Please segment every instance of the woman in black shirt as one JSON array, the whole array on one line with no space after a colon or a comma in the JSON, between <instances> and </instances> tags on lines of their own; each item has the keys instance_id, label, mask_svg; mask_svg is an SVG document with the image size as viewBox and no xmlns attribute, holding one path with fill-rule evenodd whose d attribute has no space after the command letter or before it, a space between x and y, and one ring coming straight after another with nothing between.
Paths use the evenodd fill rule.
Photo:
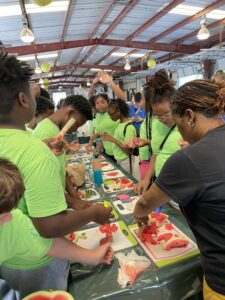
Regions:
<instances>
[{"instance_id":1,"label":"woman in black shirt","mask_svg":"<svg viewBox=\"0 0 225 300\"><path fill-rule=\"evenodd\" d=\"M149 213L157 207L168 202L172 199L178 203L190 226L196 238L201 255L201 262L205 278L204 285L204 300L225 299L225 181L225 126L221 116L224 112L225 102L225 88L220 84L204 80L197 80L188 83L179 88L172 100L171 107L174 119L179 130L184 139L189 142L190 146L177 152L168 159L157 179L148 191L144 194L135 207L134 215L140 227L147 222Z\"/></svg>"}]
</instances>

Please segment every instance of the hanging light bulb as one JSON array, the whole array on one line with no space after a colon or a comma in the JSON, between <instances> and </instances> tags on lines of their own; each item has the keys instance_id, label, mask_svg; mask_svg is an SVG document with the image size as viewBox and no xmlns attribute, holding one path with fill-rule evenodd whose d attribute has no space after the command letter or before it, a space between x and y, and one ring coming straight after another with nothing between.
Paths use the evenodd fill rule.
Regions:
<instances>
[{"instance_id":1,"label":"hanging light bulb","mask_svg":"<svg viewBox=\"0 0 225 300\"><path fill-rule=\"evenodd\" d=\"M131 65L130 64L129 59L126 59L126 63L124 67L125 70L128 71L131 69Z\"/></svg>"},{"instance_id":2,"label":"hanging light bulb","mask_svg":"<svg viewBox=\"0 0 225 300\"><path fill-rule=\"evenodd\" d=\"M80 83L79 89L82 89L82 85Z\"/></svg>"},{"instance_id":3,"label":"hanging light bulb","mask_svg":"<svg viewBox=\"0 0 225 300\"><path fill-rule=\"evenodd\" d=\"M42 72L41 68L39 67L38 62L36 62L35 73L36 74L41 74Z\"/></svg>"},{"instance_id":4,"label":"hanging light bulb","mask_svg":"<svg viewBox=\"0 0 225 300\"><path fill-rule=\"evenodd\" d=\"M210 37L210 33L207 27L206 19L204 17L204 19L200 21L201 28L200 29L198 32L197 37L200 40L205 40L209 38Z\"/></svg>"},{"instance_id":5,"label":"hanging light bulb","mask_svg":"<svg viewBox=\"0 0 225 300\"><path fill-rule=\"evenodd\" d=\"M44 80L41 78L40 77L39 84L42 85L44 84Z\"/></svg>"},{"instance_id":6,"label":"hanging light bulb","mask_svg":"<svg viewBox=\"0 0 225 300\"><path fill-rule=\"evenodd\" d=\"M33 33L27 26L26 24L25 27L21 30L20 35L20 39L25 43L32 43L35 39L35 37Z\"/></svg>"},{"instance_id":7,"label":"hanging light bulb","mask_svg":"<svg viewBox=\"0 0 225 300\"><path fill-rule=\"evenodd\" d=\"M89 80L89 77L87 80L87 86L89 87L91 84Z\"/></svg>"}]
</instances>

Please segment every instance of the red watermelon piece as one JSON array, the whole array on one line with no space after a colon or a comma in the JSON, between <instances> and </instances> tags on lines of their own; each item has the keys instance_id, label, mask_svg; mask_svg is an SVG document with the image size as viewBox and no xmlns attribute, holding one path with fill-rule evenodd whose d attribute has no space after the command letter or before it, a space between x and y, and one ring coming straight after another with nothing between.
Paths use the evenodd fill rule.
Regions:
<instances>
[{"instance_id":1,"label":"red watermelon piece","mask_svg":"<svg viewBox=\"0 0 225 300\"><path fill-rule=\"evenodd\" d=\"M68 293L64 291L40 291L33 293L29 295L22 299L25 300L74 300L74 298Z\"/></svg>"},{"instance_id":2,"label":"red watermelon piece","mask_svg":"<svg viewBox=\"0 0 225 300\"><path fill-rule=\"evenodd\" d=\"M173 230L174 228L172 223L170 222L165 224L165 228L168 230Z\"/></svg>"},{"instance_id":3,"label":"red watermelon piece","mask_svg":"<svg viewBox=\"0 0 225 300\"><path fill-rule=\"evenodd\" d=\"M167 220L168 219L168 215L167 215L163 213L156 214L155 212L152 212L149 217L150 222L154 221L152 220L156 221L156 226L159 227L163 225Z\"/></svg>"},{"instance_id":4,"label":"red watermelon piece","mask_svg":"<svg viewBox=\"0 0 225 300\"><path fill-rule=\"evenodd\" d=\"M69 234L68 238L70 241L74 241L75 239L75 233L74 232L70 234Z\"/></svg>"},{"instance_id":5,"label":"red watermelon piece","mask_svg":"<svg viewBox=\"0 0 225 300\"><path fill-rule=\"evenodd\" d=\"M159 234L157 241L158 239L158 243L159 242L163 240L167 240L166 241L172 238L173 236L173 234L171 233L165 233L160 235Z\"/></svg>"},{"instance_id":6,"label":"red watermelon piece","mask_svg":"<svg viewBox=\"0 0 225 300\"><path fill-rule=\"evenodd\" d=\"M107 244L105 243L111 242L112 244L112 239L113 239L112 235L108 235L107 237L107 235L100 240L100 245Z\"/></svg>"},{"instance_id":7,"label":"red watermelon piece","mask_svg":"<svg viewBox=\"0 0 225 300\"><path fill-rule=\"evenodd\" d=\"M163 245L163 249L166 250L170 250L174 248L178 248L185 247L189 244L189 240L184 237L180 236L181 237L175 237L170 239Z\"/></svg>"},{"instance_id":8,"label":"red watermelon piece","mask_svg":"<svg viewBox=\"0 0 225 300\"><path fill-rule=\"evenodd\" d=\"M116 232L118 230L118 226L115 224L104 224L106 225L101 225L99 228L100 232L103 233L108 234L112 235L111 234Z\"/></svg>"},{"instance_id":9,"label":"red watermelon piece","mask_svg":"<svg viewBox=\"0 0 225 300\"><path fill-rule=\"evenodd\" d=\"M118 175L119 173L115 171L113 172L111 172L107 173L107 176L112 176L113 177Z\"/></svg>"}]
</instances>

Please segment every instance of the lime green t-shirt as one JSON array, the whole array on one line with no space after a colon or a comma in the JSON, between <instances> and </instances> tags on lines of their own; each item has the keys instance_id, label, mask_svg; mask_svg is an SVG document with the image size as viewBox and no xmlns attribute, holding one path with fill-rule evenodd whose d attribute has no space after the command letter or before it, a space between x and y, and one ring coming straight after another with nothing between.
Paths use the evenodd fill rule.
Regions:
<instances>
[{"instance_id":1,"label":"lime green t-shirt","mask_svg":"<svg viewBox=\"0 0 225 300\"><path fill-rule=\"evenodd\" d=\"M160 151L159 149L161 144L170 130L170 127L169 127L165 125L157 119L153 119L152 122L152 138L151 142L153 153L157 155L155 166L155 173L156 177L158 176L164 164L168 158L178 150L180 149L180 147L178 143L179 138L181 137L178 131L177 127L176 126L170 134L162 150Z\"/></svg>"},{"instance_id":2,"label":"lime green t-shirt","mask_svg":"<svg viewBox=\"0 0 225 300\"><path fill-rule=\"evenodd\" d=\"M162 149L157 156L155 166L155 174L157 178L163 166L169 157L177 151L181 149L178 143L178 141L181 137L181 136L177 128L178 127L175 127L172 132L171 132Z\"/></svg>"},{"instance_id":3,"label":"lime green t-shirt","mask_svg":"<svg viewBox=\"0 0 225 300\"><path fill-rule=\"evenodd\" d=\"M110 117L107 112L103 113L97 113L96 116L96 124L95 122L96 133L100 135L101 134L106 131L109 135L114 136L115 130L117 126L117 122L113 121ZM111 155L113 155L112 144L112 143L107 141L103 141L103 144L106 154Z\"/></svg>"},{"instance_id":4,"label":"lime green t-shirt","mask_svg":"<svg viewBox=\"0 0 225 300\"><path fill-rule=\"evenodd\" d=\"M59 174L59 165L57 159L46 145L38 139L29 134L25 130L9 129L0 129L0 157L5 157L14 163L19 169L23 176L25 184L25 193L19 204L19 208L26 214L34 218L51 216L65 210L67 206Z\"/></svg>"},{"instance_id":5,"label":"lime green t-shirt","mask_svg":"<svg viewBox=\"0 0 225 300\"><path fill-rule=\"evenodd\" d=\"M46 239L40 236L33 224L31 220L18 209L12 211L12 220L4 223L0 225L0 264L10 268L17 269L34 269L42 266L48 263L52 259L46 256L45 256L52 244L52 239Z\"/></svg>"},{"instance_id":6,"label":"lime green t-shirt","mask_svg":"<svg viewBox=\"0 0 225 300\"><path fill-rule=\"evenodd\" d=\"M132 138L136 136L136 131L135 127L131 125L127 126L125 135L124 137L124 132L125 126L131 121L128 121L124 123L118 123L113 137L123 144ZM113 144L112 148L113 152L113 155L115 159L120 161L123 160L127 159L129 156L118 146L114 143Z\"/></svg>"},{"instance_id":7,"label":"lime green t-shirt","mask_svg":"<svg viewBox=\"0 0 225 300\"><path fill-rule=\"evenodd\" d=\"M141 161L144 160L149 161L151 157L151 153L150 148L149 146L143 146L145 147L140 147L139 150L139 157ZM146 118L142 123L140 129L140 138L142 138L147 139L146 126ZM151 131L150 124L151 124L151 120L149 120L149 129L148 127L149 132Z\"/></svg>"},{"instance_id":8,"label":"lime green t-shirt","mask_svg":"<svg viewBox=\"0 0 225 300\"><path fill-rule=\"evenodd\" d=\"M33 136L37 137L38 138L43 141L44 140L50 138L55 138L60 132L60 131L59 127L52 122L49 118L46 118L40 122L37 126L33 132ZM65 190L66 170L66 155L65 150L64 153L62 155L58 156L57 157L60 167L60 175L64 190Z\"/></svg>"}]
</instances>

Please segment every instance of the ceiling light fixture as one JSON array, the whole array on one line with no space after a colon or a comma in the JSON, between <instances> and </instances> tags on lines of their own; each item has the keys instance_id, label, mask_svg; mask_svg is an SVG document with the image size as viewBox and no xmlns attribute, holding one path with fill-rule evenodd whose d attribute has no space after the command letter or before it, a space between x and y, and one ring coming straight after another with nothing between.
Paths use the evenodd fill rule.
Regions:
<instances>
[{"instance_id":1,"label":"ceiling light fixture","mask_svg":"<svg viewBox=\"0 0 225 300\"><path fill-rule=\"evenodd\" d=\"M197 37L199 40L205 40L209 38L210 37L210 33L207 27L206 19L204 17L204 19L200 21L201 28L198 32Z\"/></svg>"},{"instance_id":2,"label":"ceiling light fixture","mask_svg":"<svg viewBox=\"0 0 225 300\"><path fill-rule=\"evenodd\" d=\"M21 30L20 35L20 39L25 43L32 43L35 39L35 37L32 31L30 30L26 24L25 24L23 29Z\"/></svg>"},{"instance_id":3,"label":"ceiling light fixture","mask_svg":"<svg viewBox=\"0 0 225 300\"><path fill-rule=\"evenodd\" d=\"M125 64L124 69L127 71L131 70L131 66L129 60L130 59L126 59L126 63Z\"/></svg>"},{"instance_id":4,"label":"ceiling light fixture","mask_svg":"<svg viewBox=\"0 0 225 300\"><path fill-rule=\"evenodd\" d=\"M89 78L87 80L87 86L89 87L91 84Z\"/></svg>"},{"instance_id":5,"label":"ceiling light fixture","mask_svg":"<svg viewBox=\"0 0 225 300\"><path fill-rule=\"evenodd\" d=\"M42 72L41 68L39 67L38 62L36 62L35 73L36 74L41 74Z\"/></svg>"}]
</instances>

